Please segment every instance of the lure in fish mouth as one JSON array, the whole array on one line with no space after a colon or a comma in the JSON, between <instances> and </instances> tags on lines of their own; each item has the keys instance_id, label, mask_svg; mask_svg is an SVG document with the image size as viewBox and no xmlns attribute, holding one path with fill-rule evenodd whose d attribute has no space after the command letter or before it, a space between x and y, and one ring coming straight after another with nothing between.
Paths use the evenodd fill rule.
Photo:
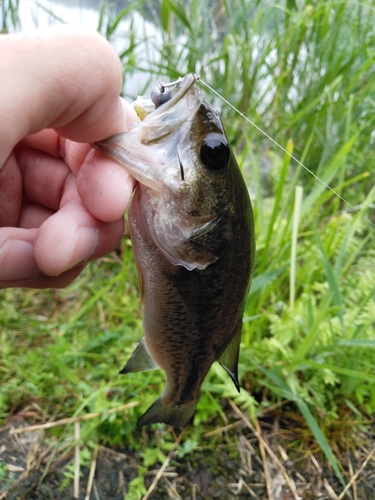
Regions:
<instances>
[{"instance_id":1,"label":"lure in fish mouth","mask_svg":"<svg viewBox=\"0 0 375 500\"><path fill-rule=\"evenodd\" d=\"M160 421L181 428L192 420L200 396L201 386L212 363L217 360L229 374L239 391L237 368L241 337L243 308L250 284L255 251L253 214L247 188L227 140L219 114L203 97L196 86L196 76L189 74L171 84L161 84L155 88L150 99L138 98L134 107L142 121L126 132L97 143L95 147L125 167L138 182L129 210L130 233L138 271L144 310L144 336L121 372L125 373L162 368L166 373L166 385L163 393L138 421L140 426Z\"/></svg>"}]
</instances>

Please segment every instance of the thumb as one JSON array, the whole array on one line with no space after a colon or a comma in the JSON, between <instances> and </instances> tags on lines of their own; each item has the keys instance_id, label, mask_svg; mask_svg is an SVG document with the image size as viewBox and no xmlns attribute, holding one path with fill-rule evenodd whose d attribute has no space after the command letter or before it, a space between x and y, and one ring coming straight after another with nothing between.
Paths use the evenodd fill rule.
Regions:
<instances>
[{"instance_id":1,"label":"thumb","mask_svg":"<svg viewBox=\"0 0 375 500\"><path fill-rule=\"evenodd\" d=\"M60 134L75 141L82 142L94 142L124 130L124 114L119 95L121 87L122 74L120 61L109 43L95 31L64 26L25 34L0 35L0 65L2 77L0 99L0 168L15 145L24 137L46 128L57 128Z\"/></svg>"}]
</instances>

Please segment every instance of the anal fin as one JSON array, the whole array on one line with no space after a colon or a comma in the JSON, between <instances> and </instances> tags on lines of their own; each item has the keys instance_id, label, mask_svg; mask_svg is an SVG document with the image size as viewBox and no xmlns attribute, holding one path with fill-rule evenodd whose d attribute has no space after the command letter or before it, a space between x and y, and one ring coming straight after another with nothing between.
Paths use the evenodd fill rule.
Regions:
<instances>
[{"instance_id":1,"label":"anal fin","mask_svg":"<svg viewBox=\"0 0 375 500\"><path fill-rule=\"evenodd\" d=\"M143 337L127 362L125 366L119 373L124 374L131 372L136 372L153 370L159 368L157 364L153 361L148 352L145 343L144 337Z\"/></svg>"}]
</instances>

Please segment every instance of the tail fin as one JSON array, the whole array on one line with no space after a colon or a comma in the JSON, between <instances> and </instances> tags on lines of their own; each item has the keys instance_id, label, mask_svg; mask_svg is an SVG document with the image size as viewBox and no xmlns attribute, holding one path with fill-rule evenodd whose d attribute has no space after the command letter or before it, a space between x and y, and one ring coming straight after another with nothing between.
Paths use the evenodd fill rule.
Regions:
<instances>
[{"instance_id":1,"label":"tail fin","mask_svg":"<svg viewBox=\"0 0 375 500\"><path fill-rule=\"evenodd\" d=\"M178 428L182 428L192 421L198 401L193 401L180 405L165 405L162 400L162 398L158 398L140 418L137 424L138 427L158 422L168 424Z\"/></svg>"}]
</instances>

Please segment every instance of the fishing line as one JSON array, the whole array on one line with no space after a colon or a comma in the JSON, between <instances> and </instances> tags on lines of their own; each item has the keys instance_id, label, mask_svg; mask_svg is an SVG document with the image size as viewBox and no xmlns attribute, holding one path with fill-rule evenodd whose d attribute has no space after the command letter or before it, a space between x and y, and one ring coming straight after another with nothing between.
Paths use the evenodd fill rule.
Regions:
<instances>
[{"instance_id":1,"label":"fishing line","mask_svg":"<svg viewBox=\"0 0 375 500\"><path fill-rule=\"evenodd\" d=\"M354 211L359 214L359 210L349 202L347 200L320 178L311 170L306 166L292 154L289 152L256 124L245 115L233 105L214 89L208 84L200 78L198 80L212 92L255 128L268 139L290 157L299 165L302 167L311 175L328 189L335 195L340 199ZM371 225L375 227L375 224L369 221Z\"/></svg>"}]
</instances>

